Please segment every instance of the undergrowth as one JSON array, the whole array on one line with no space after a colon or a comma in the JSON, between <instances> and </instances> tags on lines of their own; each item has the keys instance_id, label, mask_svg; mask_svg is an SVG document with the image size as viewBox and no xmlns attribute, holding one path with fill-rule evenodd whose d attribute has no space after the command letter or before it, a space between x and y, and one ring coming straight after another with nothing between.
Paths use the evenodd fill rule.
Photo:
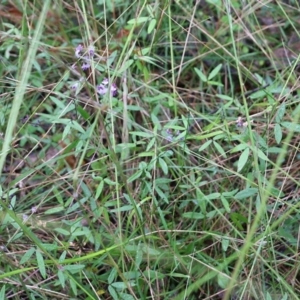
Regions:
<instances>
[{"instance_id":1,"label":"undergrowth","mask_svg":"<svg viewBox=\"0 0 300 300\"><path fill-rule=\"evenodd\" d=\"M1 145L0 168L0 299L230 299L300 299L298 248L299 244L299 134L300 130L299 79L299 1L179 1L33 1L1 1L0 14L0 116Z\"/></svg>"}]
</instances>

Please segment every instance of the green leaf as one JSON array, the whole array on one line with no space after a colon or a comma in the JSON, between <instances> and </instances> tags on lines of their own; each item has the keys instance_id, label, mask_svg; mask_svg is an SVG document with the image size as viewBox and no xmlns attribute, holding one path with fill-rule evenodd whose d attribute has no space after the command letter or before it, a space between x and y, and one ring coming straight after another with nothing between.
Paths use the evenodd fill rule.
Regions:
<instances>
[{"instance_id":1,"label":"green leaf","mask_svg":"<svg viewBox=\"0 0 300 300\"><path fill-rule=\"evenodd\" d=\"M203 213L190 212L186 212L185 214L184 212L182 216L185 218L192 219L200 220L205 218L205 215L201 214Z\"/></svg>"},{"instance_id":2,"label":"green leaf","mask_svg":"<svg viewBox=\"0 0 300 300\"><path fill-rule=\"evenodd\" d=\"M220 198L221 194L218 192L214 192L216 193L212 193L206 196L205 199L210 200L216 200Z\"/></svg>"},{"instance_id":3,"label":"green leaf","mask_svg":"<svg viewBox=\"0 0 300 300\"><path fill-rule=\"evenodd\" d=\"M223 205L224 209L225 207L226 212L230 213L231 209L230 211L230 207L229 204L227 200L224 196L221 195L221 201Z\"/></svg>"},{"instance_id":4,"label":"green leaf","mask_svg":"<svg viewBox=\"0 0 300 300\"><path fill-rule=\"evenodd\" d=\"M71 128L72 128L79 132L84 133L85 133L85 131L82 127L77 121L68 119L57 119L59 120L54 120L53 123L56 124L62 124L70 127Z\"/></svg>"},{"instance_id":5,"label":"green leaf","mask_svg":"<svg viewBox=\"0 0 300 300\"><path fill-rule=\"evenodd\" d=\"M287 129L295 132L300 132L300 125L298 124L296 124L292 122L282 122L281 125Z\"/></svg>"},{"instance_id":6,"label":"green leaf","mask_svg":"<svg viewBox=\"0 0 300 300\"><path fill-rule=\"evenodd\" d=\"M221 83L217 81L207 81L208 84L216 86L222 87L225 86Z\"/></svg>"},{"instance_id":7,"label":"green leaf","mask_svg":"<svg viewBox=\"0 0 300 300\"><path fill-rule=\"evenodd\" d=\"M86 120L88 120L90 117L89 113L79 105L78 106L77 104L76 109L82 117Z\"/></svg>"},{"instance_id":8,"label":"green leaf","mask_svg":"<svg viewBox=\"0 0 300 300\"><path fill-rule=\"evenodd\" d=\"M5 293L6 287L6 285L4 284L1 289L0 294L0 300L2 300L6 299Z\"/></svg>"},{"instance_id":9,"label":"green leaf","mask_svg":"<svg viewBox=\"0 0 300 300\"><path fill-rule=\"evenodd\" d=\"M30 249L26 251L26 252L23 256L20 261L20 264L24 264L25 263L29 260L36 250L35 248L30 248Z\"/></svg>"},{"instance_id":10,"label":"green leaf","mask_svg":"<svg viewBox=\"0 0 300 300\"><path fill-rule=\"evenodd\" d=\"M169 204L169 200L164 192L157 186L155 186L155 190L161 199L163 199L166 204Z\"/></svg>"},{"instance_id":11,"label":"green leaf","mask_svg":"<svg viewBox=\"0 0 300 300\"><path fill-rule=\"evenodd\" d=\"M112 284L115 279L117 275L117 270L116 268L112 268L112 269L109 275L107 280L108 284Z\"/></svg>"},{"instance_id":12,"label":"green leaf","mask_svg":"<svg viewBox=\"0 0 300 300\"><path fill-rule=\"evenodd\" d=\"M72 237L84 236L87 237L91 235L90 231L87 227L83 227L82 230L79 228L78 228L74 231L72 231Z\"/></svg>"},{"instance_id":13,"label":"green leaf","mask_svg":"<svg viewBox=\"0 0 300 300\"><path fill-rule=\"evenodd\" d=\"M77 264L73 265L65 265L64 268L65 271L69 271L72 275L73 274L77 273L81 271L85 268L85 265L81 264Z\"/></svg>"},{"instance_id":14,"label":"green leaf","mask_svg":"<svg viewBox=\"0 0 300 300\"><path fill-rule=\"evenodd\" d=\"M199 134L193 135L187 138L189 140L201 140L210 138L220 134L223 134L223 131L221 131L217 130L219 131L214 131L207 134L201 134L203 133Z\"/></svg>"},{"instance_id":15,"label":"green leaf","mask_svg":"<svg viewBox=\"0 0 300 300\"><path fill-rule=\"evenodd\" d=\"M127 183L130 183L141 177L141 176L143 173L143 171L142 170L138 170L138 171L128 178Z\"/></svg>"},{"instance_id":16,"label":"green leaf","mask_svg":"<svg viewBox=\"0 0 300 300\"><path fill-rule=\"evenodd\" d=\"M247 148L249 148L249 146L245 143L241 144L240 144L230 150L231 153L234 153L239 152Z\"/></svg>"},{"instance_id":17,"label":"green leaf","mask_svg":"<svg viewBox=\"0 0 300 300\"><path fill-rule=\"evenodd\" d=\"M262 90L260 90L254 93L249 96L250 99L256 99L265 97L267 95L266 91Z\"/></svg>"},{"instance_id":18,"label":"green leaf","mask_svg":"<svg viewBox=\"0 0 300 300\"><path fill-rule=\"evenodd\" d=\"M100 196L102 192L104 186L104 182L102 179L97 187L96 191L96 195L95 197L97 200Z\"/></svg>"},{"instance_id":19,"label":"green leaf","mask_svg":"<svg viewBox=\"0 0 300 300\"><path fill-rule=\"evenodd\" d=\"M218 273L217 279L218 283L218 285L223 289L224 289L228 286L230 279L228 276L221 274L223 273Z\"/></svg>"},{"instance_id":20,"label":"green leaf","mask_svg":"<svg viewBox=\"0 0 300 300\"><path fill-rule=\"evenodd\" d=\"M153 113L151 113L151 120L153 124L156 127L153 130L153 132L157 133L157 131L162 129L161 122L157 115Z\"/></svg>"},{"instance_id":21,"label":"green leaf","mask_svg":"<svg viewBox=\"0 0 300 300\"><path fill-rule=\"evenodd\" d=\"M134 297L130 294L125 293L121 292L119 294L121 298L119 299L122 300L134 300L137 298L135 297Z\"/></svg>"},{"instance_id":22,"label":"green leaf","mask_svg":"<svg viewBox=\"0 0 300 300\"><path fill-rule=\"evenodd\" d=\"M111 186L116 186L116 182L111 180L112 179L106 178L104 180L105 183Z\"/></svg>"},{"instance_id":23,"label":"green leaf","mask_svg":"<svg viewBox=\"0 0 300 300\"><path fill-rule=\"evenodd\" d=\"M282 152L284 150L282 148L276 147L270 147L269 149L268 147L268 151L269 155L270 153L274 154L278 154Z\"/></svg>"},{"instance_id":24,"label":"green leaf","mask_svg":"<svg viewBox=\"0 0 300 300\"><path fill-rule=\"evenodd\" d=\"M39 270L43 278L46 278L46 272L44 260L42 255L40 251L40 250L37 249L36 252L36 257Z\"/></svg>"},{"instance_id":25,"label":"green leaf","mask_svg":"<svg viewBox=\"0 0 300 300\"><path fill-rule=\"evenodd\" d=\"M159 160L159 164L165 175L169 174L168 173L168 166L165 161L165 160L159 157L158 162Z\"/></svg>"},{"instance_id":26,"label":"green leaf","mask_svg":"<svg viewBox=\"0 0 300 300\"><path fill-rule=\"evenodd\" d=\"M268 291L266 295L266 300L272 300L272 297L269 293Z\"/></svg>"},{"instance_id":27,"label":"green leaf","mask_svg":"<svg viewBox=\"0 0 300 300\"><path fill-rule=\"evenodd\" d=\"M222 208L222 209L210 211L206 216L208 219L213 218L220 214L223 215L221 214L225 213L225 209Z\"/></svg>"},{"instance_id":28,"label":"green leaf","mask_svg":"<svg viewBox=\"0 0 300 300\"><path fill-rule=\"evenodd\" d=\"M201 193L198 188L196 191L197 201L200 208L201 212L205 215L207 211L206 208L207 203L208 201L204 198L202 193Z\"/></svg>"},{"instance_id":29,"label":"green leaf","mask_svg":"<svg viewBox=\"0 0 300 300\"><path fill-rule=\"evenodd\" d=\"M116 50L112 52L109 56L106 63L106 67L109 68L114 62L118 56L119 52L118 54L118 50ZM97 64L95 65L100 67L99 70L101 72L105 71L107 69L103 69L101 65L99 64Z\"/></svg>"},{"instance_id":30,"label":"green leaf","mask_svg":"<svg viewBox=\"0 0 300 300\"><path fill-rule=\"evenodd\" d=\"M231 96L219 94L217 94L215 95L221 99L229 101L230 104L233 100L234 102L234 98L231 97Z\"/></svg>"},{"instance_id":31,"label":"green leaf","mask_svg":"<svg viewBox=\"0 0 300 300\"><path fill-rule=\"evenodd\" d=\"M142 152L137 156L140 157L151 157L155 156L155 152L153 151L149 152Z\"/></svg>"},{"instance_id":32,"label":"green leaf","mask_svg":"<svg viewBox=\"0 0 300 300\"><path fill-rule=\"evenodd\" d=\"M136 270L137 271L131 271L125 272L123 273L123 277L127 280L133 280L138 278L138 276L139 278L141 274L140 272Z\"/></svg>"},{"instance_id":33,"label":"green leaf","mask_svg":"<svg viewBox=\"0 0 300 300\"><path fill-rule=\"evenodd\" d=\"M221 155L222 156L225 158L227 157L225 152L221 145L215 141L213 141L213 143L215 147L217 150Z\"/></svg>"},{"instance_id":34,"label":"green leaf","mask_svg":"<svg viewBox=\"0 0 300 300\"><path fill-rule=\"evenodd\" d=\"M110 210L111 213L118 212L130 211L134 208L133 207L132 205L125 205L119 208L113 209Z\"/></svg>"},{"instance_id":35,"label":"green leaf","mask_svg":"<svg viewBox=\"0 0 300 300\"><path fill-rule=\"evenodd\" d=\"M59 263L61 263L65 260L67 253L66 249L65 251L62 252L59 258Z\"/></svg>"},{"instance_id":36,"label":"green leaf","mask_svg":"<svg viewBox=\"0 0 300 300\"><path fill-rule=\"evenodd\" d=\"M123 64L119 70L118 69L118 74L121 74L125 72L134 62L134 60L132 59L127 60L124 64L123 62Z\"/></svg>"},{"instance_id":37,"label":"green leaf","mask_svg":"<svg viewBox=\"0 0 300 300\"><path fill-rule=\"evenodd\" d=\"M135 58L139 60L139 61L143 61L148 63L151 64L156 65L154 66L159 66L158 61L158 60L149 56L145 56L145 55L143 56L136 56Z\"/></svg>"},{"instance_id":38,"label":"green leaf","mask_svg":"<svg viewBox=\"0 0 300 300\"><path fill-rule=\"evenodd\" d=\"M286 106L285 102L281 104L276 114L275 120L277 123L281 122L281 121L284 116L286 108Z\"/></svg>"},{"instance_id":39,"label":"green leaf","mask_svg":"<svg viewBox=\"0 0 300 300\"><path fill-rule=\"evenodd\" d=\"M59 246L55 243L51 244L47 243L44 243L42 244L44 249L48 251L53 251L58 250Z\"/></svg>"},{"instance_id":40,"label":"green leaf","mask_svg":"<svg viewBox=\"0 0 300 300\"><path fill-rule=\"evenodd\" d=\"M239 230L243 230L243 225L247 224L248 220L246 217L239 213L238 213L235 212L230 214L230 218L232 222Z\"/></svg>"},{"instance_id":41,"label":"green leaf","mask_svg":"<svg viewBox=\"0 0 300 300\"><path fill-rule=\"evenodd\" d=\"M71 130L71 128L70 124L67 124L64 129L62 137L62 141L63 139L64 141L69 134Z\"/></svg>"},{"instance_id":42,"label":"green leaf","mask_svg":"<svg viewBox=\"0 0 300 300\"><path fill-rule=\"evenodd\" d=\"M201 81L206 82L207 82L207 78L205 74L203 73L202 72L200 69L194 68L195 71L199 77Z\"/></svg>"},{"instance_id":43,"label":"green leaf","mask_svg":"<svg viewBox=\"0 0 300 300\"><path fill-rule=\"evenodd\" d=\"M60 228L55 228L54 230L59 233L63 235L68 236L70 235L70 232L64 229Z\"/></svg>"},{"instance_id":44,"label":"green leaf","mask_svg":"<svg viewBox=\"0 0 300 300\"><path fill-rule=\"evenodd\" d=\"M65 274L60 270L58 270L57 274L60 285L61 283L62 288L65 288L65 280L66 282Z\"/></svg>"},{"instance_id":45,"label":"green leaf","mask_svg":"<svg viewBox=\"0 0 300 300\"><path fill-rule=\"evenodd\" d=\"M288 296L286 292L281 299L282 300L288 300Z\"/></svg>"},{"instance_id":46,"label":"green leaf","mask_svg":"<svg viewBox=\"0 0 300 300\"><path fill-rule=\"evenodd\" d=\"M247 162L249 157L250 150L249 147L245 149L240 156L238 161L237 168L237 172L240 172L243 168Z\"/></svg>"},{"instance_id":47,"label":"green leaf","mask_svg":"<svg viewBox=\"0 0 300 300\"><path fill-rule=\"evenodd\" d=\"M146 138L151 138L153 137L153 133L151 132L145 132L137 131L133 131L129 133L132 135Z\"/></svg>"},{"instance_id":48,"label":"green leaf","mask_svg":"<svg viewBox=\"0 0 300 300\"><path fill-rule=\"evenodd\" d=\"M142 246L143 252L153 256L158 256L161 254L161 250L160 252L159 250L149 246L150 245L145 244L143 245Z\"/></svg>"},{"instance_id":49,"label":"green leaf","mask_svg":"<svg viewBox=\"0 0 300 300\"><path fill-rule=\"evenodd\" d=\"M76 296L78 295L77 286L77 285L74 280L70 280L69 283L70 281L71 290L72 288L72 293ZM79 299L77 297L75 298Z\"/></svg>"},{"instance_id":50,"label":"green leaf","mask_svg":"<svg viewBox=\"0 0 300 300\"><path fill-rule=\"evenodd\" d=\"M152 149L156 141L155 137L153 137L148 144L146 150L146 152L150 151L151 147ZM152 154L148 156L153 156L153 154Z\"/></svg>"},{"instance_id":51,"label":"green leaf","mask_svg":"<svg viewBox=\"0 0 300 300\"><path fill-rule=\"evenodd\" d=\"M238 189L234 189L236 190L232 190L227 192L223 192L222 195L222 196L227 197L231 197L232 198L238 191Z\"/></svg>"},{"instance_id":52,"label":"green leaf","mask_svg":"<svg viewBox=\"0 0 300 300\"><path fill-rule=\"evenodd\" d=\"M156 19L152 19L149 23L147 31L148 34L151 34L155 27L157 22Z\"/></svg>"},{"instance_id":53,"label":"green leaf","mask_svg":"<svg viewBox=\"0 0 300 300\"><path fill-rule=\"evenodd\" d=\"M135 259L135 263L136 269L139 269L140 264L142 263L143 258L143 254L141 244L140 242L137 247L137 249Z\"/></svg>"},{"instance_id":54,"label":"green leaf","mask_svg":"<svg viewBox=\"0 0 300 300\"><path fill-rule=\"evenodd\" d=\"M114 288L110 285L108 286L108 290L113 299L114 300L120 300L120 299L117 293Z\"/></svg>"},{"instance_id":55,"label":"green leaf","mask_svg":"<svg viewBox=\"0 0 300 300\"><path fill-rule=\"evenodd\" d=\"M149 17L141 17L133 19L132 19L127 22L127 24L139 24L147 22L149 19Z\"/></svg>"},{"instance_id":56,"label":"green leaf","mask_svg":"<svg viewBox=\"0 0 300 300\"><path fill-rule=\"evenodd\" d=\"M256 132L253 132L254 136L256 141L260 147L259 148L267 149L268 147L268 145L266 139L261 136L261 135Z\"/></svg>"},{"instance_id":57,"label":"green leaf","mask_svg":"<svg viewBox=\"0 0 300 300\"><path fill-rule=\"evenodd\" d=\"M45 211L45 214L52 214L60 212L64 210L65 208L63 206L60 206L56 207L49 209Z\"/></svg>"},{"instance_id":58,"label":"green leaf","mask_svg":"<svg viewBox=\"0 0 300 300\"><path fill-rule=\"evenodd\" d=\"M269 161L268 157L267 157L261 149L257 149L257 154L260 159L267 161Z\"/></svg>"},{"instance_id":59,"label":"green leaf","mask_svg":"<svg viewBox=\"0 0 300 300\"><path fill-rule=\"evenodd\" d=\"M224 252L226 252L229 246L229 239L227 238L222 238L222 248Z\"/></svg>"},{"instance_id":60,"label":"green leaf","mask_svg":"<svg viewBox=\"0 0 300 300\"><path fill-rule=\"evenodd\" d=\"M249 188L245 189L239 192L234 196L236 198L234 199L240 200L250 197L251 197L257 194L258 190L257 188Z\"/></svg>"},{"instance_id":61,"label":"green leaf","mask_svg":"<svg viewBox=\"0 0 300 300\"><path fill-rule=\"evenodd\" d=\"M222 64L220 64L214 68L210 73L208 77L208 80L210 80L214 78L219 72L222 67Z\"/></svg>"},{"instance_id":62,"label":"green leaf","mask_svg":"<svg viewBox=\"0 0 300 300\"><path fill-rule=\"evenodd\" d=\"M218 7L219 8L220 8L222 4L222 0L206 0L208 4L209 3L212 4Z\"/></svg>"},{"instance_id":63,"label":"green leaf","mask_svg":"<svg viewBox=\"0 0 300 300\"><path fill-rule=\"evenodd\" d=\"M280 125L279 124L275 124L274 131L275 139L278 145L279 143L280 145L280 143L282 139L282 130Z\"/></svg>"},{"instance_id":64,"label":"green leaf","mask_svg":"<svg viewBox=\"0 0 300 300\"><path fill-rule=\"evenodd\" d=\"M212 142L212 140L209 140L205 142L199 149L199 151L202 151L206 149Z\"/></svg>"}]
</instances>

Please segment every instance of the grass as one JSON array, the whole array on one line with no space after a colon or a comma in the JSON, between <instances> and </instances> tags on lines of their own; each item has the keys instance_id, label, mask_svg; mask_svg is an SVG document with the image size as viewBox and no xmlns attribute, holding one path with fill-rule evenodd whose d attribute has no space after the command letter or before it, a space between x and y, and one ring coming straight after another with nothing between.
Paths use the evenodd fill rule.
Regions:
<instances>
[{"instance_id":1,"label":"grass","mask_svg":"<svg viewBox=\"0 0 300 300\"><path fill-rule=\"evenodd\" d=\"M299 3L295 1L199 1L29 1L2 1L0 9L0 123L1 129L0 184L0 299L190 299L298 299L300 294L298 249L299 245L299 116Z\"/></svg>"}]
</instances>

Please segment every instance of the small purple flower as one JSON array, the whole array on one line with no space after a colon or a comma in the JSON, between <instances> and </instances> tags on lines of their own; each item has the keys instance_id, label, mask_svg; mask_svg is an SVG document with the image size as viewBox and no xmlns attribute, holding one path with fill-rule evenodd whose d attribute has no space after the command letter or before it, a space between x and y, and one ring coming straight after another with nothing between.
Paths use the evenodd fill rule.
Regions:
<instances>
[{"instance_id":1,"label":"small purple flower","mask_svg":"<svg viewBox=\"0 0 300 300\"><path fill-rule=\"evenodd\" d=\"M118 95L118 91L117 86L114 82L111 87L111 93L113 97L116 97Z\"/></svg>"},{"instance_id":2,"label":"small purple flower","mask_svg":"<svg viewBox=\"0 0 300 300\"><path fill-rule=\"evenodd\" d=\"M238 119L236 121L237 127L243 127L243 121L242 117L238 117Z\"/></svg>"},{"instance_id":3,"label":"small purple flower","mask_svg":"<svg viewBox=\"0 0 300 300\"><path fill-rule=\"evenodd\" d=\"M83 71L84 71L90 68L90 63L88 62L84 62L81 67Z\"/></svg>"},{"instance_id":4,"label":"small purple flower","mask_svg":"<svg viewBox=\"0 0 300 300\"><path fill-rule=\"evenodd\" d=\"M34 205L31 209L32 214L36 213L37 211L37 207L35 206Z\"/></svg>"},{"instance_id":5,"label":"small purple flower","mask_svg":"<svg viewBox=\"0 0 300 300\"><path fill-rule=\"evenodd\" d=\"M88 52L90 57L93 57L95 53L95 49L94 46L90 45L88 48Z\"/></svg>"},{"instance_id":6,"label":"small purple flower","mask_svg":"<svg viewBox=\"0 0 300 300\"><path fill-rule=\"evenodd\" d=\"M79 79L80 80L75 82L71 85L71 89L73 90L77 90L82 82L84 82L85 78L84 80L84 77L82 77Z\"/></svg>"},{"instance_id":7,"label":"small purple flower","mask_svg":"<svg viewBox=\"0 0 300 300\"><path fill-rule=\"evenodd\" d=\"M166 140L170 142L175 142L178 137L179 137L180 133L180 132L178 129L174 134L174 131L168 128L167 130L166 128ZM182 136L179 140L179 141L183 141L184 139Z\"/></svg>"},{"instance_id":8,"label":"small purple flower","mask_svg":"<svg viewBox=\"0 0 300 300\"><path fill-rule=\"evenodd\" d=\"M82 50L83 50L83 46L80 44L76 47L75 52L75 56L78 58L80 58Z\"/></svg>"},{"instance_id":9,"label":"small purple flower","mask_svg":"<svg viewBox=\"0 0 300 300\"><path fill-rule=\"evenodd\" d=\"M102 82L97 87L97 92L101 95L105 95L107 92L109 88L108 89L109 80L106 78L104 78ZM117 84L113 83L110 88L111 95L114 97L116 97L118 94Z\"/></svg>"},{"instance_id":10,"label":"small purple flower","mask_svg":"<svg viewBox=\"0 0 300 300\"><path fill-rule=\"evenodd\" d=\"M97 92L101 95L105 95L107 93L108 89L104 84L99 84L97 87Z\"/></svg>"},{"instance_id":11,"label":"small purple flower","mask_svg":"<svg viewBox=\"0 0 300 300\"><path fill-rule=\"evenodd\" d=\"M102 82L102 84L107 85L109 84L109 80L106 78L104 78Z\"/></svg>"},{"instance_id":12,"label":"small purple flower","mask_svg":"<svg viewBox=\"0 0 300 300\"><path fill-rule=\"evenodd\" d=\"M71 89L74 90L76 90L78 88L79 84L79 82L75 82L75 83L71 85Z\"/></svg>"},{"instance_id":13,"label":"small purple flower","mask_svg":"<svg viewBox=\"0 0 300 300\"><path fill-rule=\"evenodd\" d=\"M168 129L166 130L167 136L166 137L167 141L172 142L173 140L173 135L170 129Z\"/></svg>"}]
</instances>

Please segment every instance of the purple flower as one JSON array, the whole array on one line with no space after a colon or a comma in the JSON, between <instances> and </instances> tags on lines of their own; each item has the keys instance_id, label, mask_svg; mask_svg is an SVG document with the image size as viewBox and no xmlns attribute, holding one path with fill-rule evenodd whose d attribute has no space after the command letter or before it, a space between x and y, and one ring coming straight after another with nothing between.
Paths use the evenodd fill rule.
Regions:
<instances>
[{"instance_id":1,"label":"purple flower","mask_svg":"<svg viewBox=\"0 0 300 300\"><path fill-rule=\"evenodd\" d=\"M86 61L86 62L83 63L81 67L83 71L84 71L90 68L90 63Z\"/></svg>"},{"instance_id":2,"label":"purple flower","mask_svg":"<svg viewBox=\"0 0 300 300\"><path fill-rule=\"evenodd\" d=\"M117 86L114 82L111 87L111 93L113 97L116 97L118 95L118 91Z\"/></svg>"},{"instance_id":3,"label":"purple flower","mask_svg":"<svg viewBox=\"0 0 300 300\"><path fill-rule=\"evenodd\" d=\"M166 130L167 136L166 137L167 141L172 142L173 140L173 135L170 129L168 129Z\"/></svg>"},{"instance_id":4,"label":"purple flower","mask_svg":"<svg viewBox=\"0 0 300 300\"><path fill-rule=\"evenodd\" d=\"M107 93L108 89L104 84L99 84L97 87L97 92L101 95L105 95Z\"/></svg>"},{"instance_id":5,"label":"purple flower","mask_svg":"<svg viewBox=\"0 0 300 300\"><path fill-rule=\"evenodd\" d=\"M104 78L102 82L102 84L107 85L109 84L109 80L106 78Z\"/></svg>"},{"instance_id":6,"label":"purple flower","mask_svg":"<svg viewBox=\"0 0 300 300\"><path fill-rule=\"evenodd\" d=\"M93 57L95 53L95 49L94 46L90 45L88 48L88 52L90 57Z\"/></svg>"},{"instance_id":7,"label":"purple flower","mask_svg":"<svg viewBox=\"0 0 300 300\"><path fill-rule=\"evenodd\" d=\"M242 117L238 117L238 119L236 121L237 127L243 127L243 121Z\"/></svg>"},{"instance_id":8,"label":"purple flower","mask_svg":"<svg viewBox=\"0 0 300 300\"><path fill-rule=\"evenodd\" d=\"M71 85L71 89L74 90L76 90L78 88L79 84L79 82L75 82L75 83Z\"/></svg>"},{"instance_id":9,"label":"purple flower","mask_svg":"<svg viewBox=\"0 0 300 300\"><path fill-rule=\"evenodd\" d=\"M77 90L82 82L84 82L84 77L82 77L79 79L80 80L75 82L71 85L71 89L73 90Z\"/></svg>"},{"instance_id":10,"label":"purple flower","mask_svg":"<svg viewBox=\"0 0 300 300\"><path fill-rule=\"evenodd\" d=\"M83 50L83 46L80 44L76 47L75 52L75 56L78 58L80 58L82 50Z\"/></svg>"},{"instance_id":11,"label":"purple flower","mask_svg":"<svg viewBox=\"0 0 300 300\"><path fill-rule=\"evenodd\" d=\"M102 82L102 83L97 86L97 92L101 95L105 95L107 92L109 88L108 89L109 80L106 78L104 78ZM116 97L118 94L117 84L113 83L110 88L111 95L114 97Z\"/></svg>"},{"instance_id":12,"label":"purple flower","mask_svg":"<svg viewBox=\"0 0 300 300\"><path fill-rule=\"evenodd\" d=\"M178 129L174 134L174 131L168 128L167 130L166 128L166 140L170 142L175 142L179 135L180 135L180 131ZM183 137L178 140L183 141L184 138Z\"/></svg>"}]
</instances>

